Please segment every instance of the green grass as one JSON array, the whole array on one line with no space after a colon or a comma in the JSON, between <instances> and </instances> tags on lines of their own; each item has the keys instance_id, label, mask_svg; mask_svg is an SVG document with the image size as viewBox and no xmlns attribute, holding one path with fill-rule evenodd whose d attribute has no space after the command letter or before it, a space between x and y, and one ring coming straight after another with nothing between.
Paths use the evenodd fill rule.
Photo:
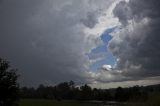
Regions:
<instances>
[{"instance_id":1,"label":"green grass","mask_svg":"<svg viewBox=\"0 0 160 106\"><path fill-rule=\"evenodd\" d=\"M59 101L51 100L37 99L23 99L21 100L20 101L19 105L22 106L98 106L100 105L93 103L95 104L86 102L72 101Z\"/></svg>"}]
</instances>

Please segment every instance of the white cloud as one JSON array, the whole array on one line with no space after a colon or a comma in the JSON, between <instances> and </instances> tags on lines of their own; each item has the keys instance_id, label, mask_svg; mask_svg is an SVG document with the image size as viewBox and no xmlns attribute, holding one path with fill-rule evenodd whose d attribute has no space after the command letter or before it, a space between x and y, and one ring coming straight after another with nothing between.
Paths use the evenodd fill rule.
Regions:
<instances>
[{"instance_id":1,"label":"white cloud","mask_svg":"<svg viewBox=\"0 0 160 106\"><path fill-rule=\"evenodd\" d=\"M110 65L103 65L102 68L103 69L107 71L111 71L112 70L112 66Z\"/></svg>"}]
</instances>

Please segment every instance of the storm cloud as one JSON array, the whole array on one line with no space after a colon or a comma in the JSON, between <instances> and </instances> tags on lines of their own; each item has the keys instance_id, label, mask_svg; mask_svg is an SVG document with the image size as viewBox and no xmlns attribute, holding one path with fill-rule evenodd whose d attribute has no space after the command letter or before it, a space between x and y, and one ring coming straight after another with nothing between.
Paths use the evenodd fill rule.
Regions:
<instances>
[{"instance_id":1,"label":"storm cloud","mask_svg":"<svg viewBox=\"0 0 160 106\"><path fill-rule=\"evenodd\" d=\"M82 0L0 0L0 57L4 58L10 61L13 66L19 69L20 78L19 81L21 85L36 86L41 83L54 84L64 81L74 80L75 82L80 83L96 84L118 82L127 81L132 81L145 79L149 77L154 79L160 75L160 42L160 14L159 9L160 2L156 0ZM107 43L108 51L112 53L117 60L114 66L108 65L103 65L101 69L99 69L95 72L90 69L90 65L105 58L108 53L98 53L92 54L91 51L103 43L100 37L108 28L114 28L114 31L110 33L112 39Z\"/></svg>"},{"instance_id":2,"label":"storm cloud","mask_svg":"<svg viewBox=\"0 0 160 106\"><path fill-rule=\"evenodd\" d=\"M121 25L116 31L112 33L112 39L109 43L108 47L109 49L117 59L117 61L114 67L114 71L118 70L117 74L118 73L124 77L123 79L137 80L149 77L156 77L160 75L160 22L160 1L154 0L130 0L127 2L123 1L117 4L113 11L114 15L118 18L121 23Z\"/></svg>"},{"instance_id":3,"label":"storm cloud","mask_svg":"<svg viewBox=\"0 0 160 106\"><path fill-rule=\"evenodd\" d=\"M101 0L97 2L96 0L82 0L84 1L76 0L14 0L2 0L0 3L0 52L1 57L11 61L12 65L19 69L20 77L20 83L23 85L35 86L41 83L49 83L53 84L58 83L64 81L73 80L77 82L86 83L90 81L89 65L90 63L89 59L86 54L90 52L94 48L101 42L98 37L84 34L84 29L88 28L89 29L94 27L98 22L98 17L101 16L101 11L106 9L114 0L109 0L106 3L105 0ZM98 14L96 16L95 10Z\"/></svg>"}]
</instances>

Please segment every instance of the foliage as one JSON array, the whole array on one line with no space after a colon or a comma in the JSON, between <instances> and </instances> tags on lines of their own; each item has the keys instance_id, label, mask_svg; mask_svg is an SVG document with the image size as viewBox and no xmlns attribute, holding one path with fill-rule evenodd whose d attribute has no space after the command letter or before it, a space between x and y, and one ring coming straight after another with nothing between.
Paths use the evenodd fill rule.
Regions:
<instances>
[{"instance_id":1,"label":"foliage","mask_svg":"<svg viewBox=\"0 0 160 106\"><path fill-rule=\"evenodd\" d=\"M18 86L17 82L18 74L17 76L16 71L15 69L11 69L9 63L7 61L0 59L0 106L2 105L3 106L15 106L16 104L17 99L18 101Z\"/></svg>"},{"instance_id":2,"label":"foliage","mask_svg":"<svg viewBox=\"0 0 160 106\"><path fill-rule=\"evenodd\" d=\"M22 87L20 92L21 98L28 98L45 99L49 99L61 101L64 100L75 100L86 101L90 100L103 101L110 101L127 102L125 101L134 102L142 102L147 101L148 97L148 93L158 91L160 90L160 86L153 86L145 87L141 86L136 86L128 88L124 88L120 87L113 89L95 89L97 88L92 89L89 85L86 84L79 87L76 86L73 81L69 81L71 82L64 82L54 86L48 86L40 85L37 89L33 88Z\"/></svg>"}]
</instances>

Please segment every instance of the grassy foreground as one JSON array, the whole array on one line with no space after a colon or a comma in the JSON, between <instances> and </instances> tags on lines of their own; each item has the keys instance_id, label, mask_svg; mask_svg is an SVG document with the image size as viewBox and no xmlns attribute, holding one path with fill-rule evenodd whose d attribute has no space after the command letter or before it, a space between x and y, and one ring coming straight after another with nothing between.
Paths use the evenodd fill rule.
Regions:
<instances>
[{"instance_id":1,"label":"grassy foreground","mask_svg":"<svg viewBox=\"0 0 160 106\"><path fill-rule=\"evenodd\" d=\"M108 105L105 102L105 105L101 103L89 102L72 101L60 101L52 100L36 99L22 99L21 101L20 99L19 106L22 106L112 106L108 104ZM153 92L155 93L151 93L149 96L148 100L145 102L140 103L136 102L129 102L125 104L118 104L115 106L160 106L160 92ZM111 105L114 106L116 105Z\"/></svg>"},{"instance_id":2,"label":"grassy foreground","mask_svg":"<svg viewBox=\"0 0 160 106\"><path fill-rule=\"evenodd\" d=\"M20 99L20 104L19 102L20 106L98 106L100 105L93 103L95 104L91 103L84 102L72 101L57 101L51 100L37 99L22 99L21 101Z\"/></svg>"},{"instance_id":3,"label":"grassy foreground","mask_svg":"<svg viewBox=\"0 0 160 106\"><path fill-rule=\"evenodd\" d=\"M132 103L129 105L128 103L128 106L160 106L160 92L156 92L149 94L148 100L146 102L142 103L138 103L134 102L136 103Z\"/></svg>"}]
</instances>

